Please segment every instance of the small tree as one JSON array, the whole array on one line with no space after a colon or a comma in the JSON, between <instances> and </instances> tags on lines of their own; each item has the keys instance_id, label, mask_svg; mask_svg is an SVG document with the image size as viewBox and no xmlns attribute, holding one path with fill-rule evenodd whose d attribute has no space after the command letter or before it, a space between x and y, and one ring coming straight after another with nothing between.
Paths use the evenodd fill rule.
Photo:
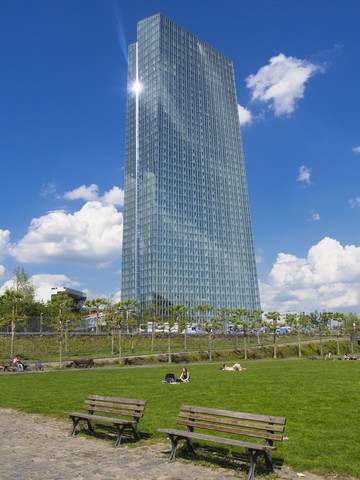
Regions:
<instances>
[{"instance_id":1,"label":"small tree","mask_svg":"<svg viewBox=\"0 0 360 480\"><path fill-rule=\"evenodd\" d=\"M316 330L319 335L319 344L320 356L323 357L323 345L322 341L325 334L329 333L329 323L334 315L332 312L328 312L324 311L319 313L316 309L314 312L310 313L310 320L312 324Z\"/></svg>"},{"instance_id":2,"label":"small tree","mask_svg":"<svg viewBox=\"0 0 360 480\"><path fill-rule=\"evenodd\" d=\"M22 293L14 290L6 290L4 294L0 298L0 325L10 325L11 338L10 345L10 359L12 359L14 355L15 332L18 327L26 322L27 318L27 310L31 301L26 299Z\"/></svg>"},{"instance_id":3,"label":"small tree","mask_svg":"<svg viewBox=\"0 0 360 480\"><path fill-rule=\"evenodd\" d=\"M152 322L151 341L151 350L153 353L154 349L155 332L156 326L157 324L162 323L162 306L158 304L155 303L150 305L144 310L143 315L143 316L147 322Z\"/></svg>"},{"instance_id":4,"label":"small tree","mask_svg":"<svg viewBox=\"0 0 360 480\"><path fill-rule=\"evenodd\" d=\"M278 323L281 317L280 313L278 312L270 312L265 314L266 318L270 320L272 322L271 327L272 332L273 330L273 358L277 358L277 333Z\"/></svg>"},{"instance_id":5,"label":"small tree","mask_svg":"<svg viewBox=\"0 0 360 480\"><path fill-rule=\"evenodd\" d=\"M127 315L128 301L121 301L113 304L109 303L106 313L105 320L107 325L111 332L117 329L118 335L118 363L122 365L122 354L123 350L122 345L122 330L126 324L127 319Z\"/></svg>"},{"instance_id":6,"label":"small tree","mask_svg":"<svg viewBox=\"0 0 360 480\"><path fill-rule=\"evenodd\" d=\"M181 322L182 316L190 309L182 304L177 304L175 305L170 305L168 308L168 318L167 316L168 329L167 333L168 337L168 360L171 364L171 334L175 329L177 325L178 332L185 322ZM185 333L184 331L185 339L185 346L186 344L186 321L185 324Z\"/></svg>"},{"instance_id":7,"label":"small tree","mask_svg":"<svg viewBox=\"0 0 360 480\"><path fill-rule=\"evenodd\" d=\"M29 274L25 271L23 267L17 267L13 270L12 283L13 285L11 289L23 295L23 298L28 300L33 301L35 296L35 289L31 281Z\"/></svg>"},{"instance_id":8,"label":"small tree","mask_svg":"<svg viewBox=\"0 0 360 480\"><path fill-rule=\"evenodd\" d=\"M59 365L62 369L64 341L66 346L67 344L69 331L73 330L80 322L80 315L73 312L73 300L68 294L62 294L51 297L53 298L47 303L46 310L48 320L51 327L53 327L57 334L59 339Z\"/></svg>"},{"instance_id":9,"label":"small tree","mask_svg":"<svg viewBox=\"0 0 360 480\"><path fill-rule=\"evenodd\" d=\"M298 356L300 357L302 356L301 343L301 326L299 320L299 315L295 313L287 313L285 316L285 321L288 326L291 327L292 331L293 332L297 335L298 343Z\"/></svg>"},{"instance_id":10,"label":"small tree","mask_svg":"<svg viewBox=\"0 0 360 480\"><path fill-rule=\"evenodd\" d=\"M244 350L244 359L247 359L247 340L249 324L247 318L247 309L243 308L240 308L232 310L232 314L231 319L235 331L237 331L242 330L243 334Z\"/></svg>"},{"instance_id":11,"label":"small tree","mask_svg":"<svg viewBox=\"0 0 360 480\"><path fill-rule=\"evenodd\" d=\"M343 334L345 325L345 315L337 312L334 315L333 319L335 320L335 323L333 328L336 335L337 349L337 355L340 355L340 336Z\"/></svg>"},{"instance_id":12,"label":"small tree","mask_svg":"<svg viewBox=\"0 0 360 480\"><path fill-rule=\"evenodd\" d=\"M257 338L257 344L260 345L260 341L261 327L262 329L264 323L262 317L263 311L261 310L256 309L254 310L248 310L247 314L250 325L251 330L254 332Z\"/></svg>"},{"instance_id":13,"label":"small tree","mask_svg":"<svg viewBox=\"0 0 360 480\"><path fill-rule=\"evenodd\" d=\"M209 304L198 304L194 309L199 315L199 319L201 324L202 324L207 321L208 321L210 312L213 310L213 306L212 306Z\"/></svg>"},{"instance_id":14,"label":"small tree","mask_svg":"<svg viewBox=\"0 0 360 480\"><path fill-rule=\"evenodd\" d=\"M216 320L217 322L224 332L228 329L229 317L231 311L232 310L226 307L218 307L216 311Z\"/></svg>"},{"instance_id":15,"label":"small tree","mask_svg":"<svg viewBox=\"0 0 360 480\"><path fill-rule=\"evenodd\" d=\"M104 307L108 306L108 302L109 303L107 299L102 297L97 297L99 298L95 298L88 300L84 303L84 307L85 307L89 308L91 312L96 312L96 317L95 332L97 336L99 334L100 314L100 313Z\"/></svg>"}]
</instances>

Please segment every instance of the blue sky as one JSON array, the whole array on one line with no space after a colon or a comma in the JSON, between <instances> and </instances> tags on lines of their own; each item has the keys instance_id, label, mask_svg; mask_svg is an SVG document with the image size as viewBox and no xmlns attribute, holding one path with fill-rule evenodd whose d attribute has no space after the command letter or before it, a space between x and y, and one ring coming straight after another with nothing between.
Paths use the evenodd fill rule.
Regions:
<instances>
[{"instance_id":1,"label":"blue sky","mask_svg":"<svg viewBox=\"0 0 360 480\"><path fill-rule=\"evenodd\" d=\"M0 5L0 156L2 170L0 196L0 294L8 285L14 268L20 265L32 276L39 298L49 298L51 287L66 286L86 291L89 297L119 295L120 281L127 67L126 57L127 45L136 41L136 23L160 11L232 59L234 64L248 182L262 306L265 311L310 311L316 309L359 312L360 302L360 107L360 2L356 0L220 0L57 0L1 0Z\"/></svg>"}]
</instances>

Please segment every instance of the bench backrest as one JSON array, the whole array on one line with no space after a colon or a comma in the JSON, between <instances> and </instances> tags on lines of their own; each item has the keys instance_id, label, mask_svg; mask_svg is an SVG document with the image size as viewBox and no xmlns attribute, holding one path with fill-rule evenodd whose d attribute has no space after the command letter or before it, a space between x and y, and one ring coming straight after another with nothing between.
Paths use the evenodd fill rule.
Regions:
<instances>
[{"instance_id":1,"label":"bench backrest","mask_svg":"<svg viewBox=\"0 0 360 480\"><path fill-rule=\"evenodd\" d=\"M251 437L265 440L271 446L273 441L283 441L283 434L285 428L286 418L232 411L186 405L182 405L179 413L178 424L186 425L191 432L194 428L202 429L238 435L242 437Z\"/></svg>"},{"instance_id":2,"label":"bench backrest","mask_svg":"<svg viewBox=\"0 0 360 480\"><path fill-rule=\"evenodd\" d=\"M129 417L138 420L143 417L145 408L147 401L140 399L127 398L108 396L88 395L84 402L84 409L91 413L96 413L94 412Z\"/></svg>"}]
</instances>

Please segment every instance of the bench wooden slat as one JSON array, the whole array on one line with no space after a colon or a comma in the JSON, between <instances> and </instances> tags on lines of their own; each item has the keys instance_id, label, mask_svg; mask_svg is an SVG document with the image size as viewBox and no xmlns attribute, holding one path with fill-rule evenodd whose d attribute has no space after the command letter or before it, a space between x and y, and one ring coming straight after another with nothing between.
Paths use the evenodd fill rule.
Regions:
<instances>
[{"instance_id":1,"label":"bench wooden slat","mask_svg":"<svg viewBox=\"0 0 360 480\"><path fill-rule=\"evenodd\" d=\"M250 430L238 429L240 428L227 427L222 425L206 424L208 423L197 422L194 426L201 429L208 429L214 431L230 433L238 435L247 436L267 440L278 441L282 441L282 436L274 434L258 432ZM191 422L181 421L177 421L178 424L187 425L185 426L191 425Z\"/></svg>"},{"instance_id":2,"label":"bench wooden slat","mask_svg":"<svg viewBox=\"0 0 360 480\"><path fill-rule=\"evenodd\" d=\"M143 399L138 399L121 397L107 396L102 396L90 394L91 395L87 395L86 399L107 401L119 403L133 404L146 405L147 401Z\"/></svg>"},{"instance_id":3,"label":"bench wooden slat","mask_svg":"<svg viewBox=\"0 0 360 480\"><path fill-rule=\"evenodd\" d=\"M126 409L128 410L120 409L107 408L95 407L89 405L87 408L92 411L96 412L100 412L107 413L115 415L120 415L136 417L141 418L143 417L143 412L138 412L134 410Z\"/></svg>"},{"instance_id":4,"label":"bench wooden slat","mask_svg":"<svg viewBox=\"0 0 360 480\"><path fill-rule=\"evenodd\" d=\"M86 414L78 412L66 412L64 413L72 417L77 417L83 419L87 419L93 421L97 421L106 423L123 424L129 424L131 423L136 424L137 422L136 420L132 420L128 419L128 420L117 418L111 418L106 416L102 416L90 414Z\"/></svg>"},{"instance_id":5,"label":"bench wooden slat","mask_svg":"<svg viewBox=\"0 0 360 480\"><path fill-rule=\"evenodd\" d=\"M186 405L182 405L181 410L192 412L208 413L213 415L217 415L226 417L246 419L253 420L266 423L272 423L286 425L286 417L279 417L264 415L241 412L225 410L210 408Z\"/></svg>"},{"instance_id":6,"label":"bench wooden slat","mask_svg":"<svg viewBox=\"0 0 360 480\"><path fill-rule=\"evenodd\" d=\"M235 426L239 426L252 428L258 430L262 430L278 432L284 432L285 426L265 423L258 423L239 420L234 420L228 417L227 418L197 414L198 413L186 412L180 411L179 416L188 419L202 420L206 422L212 422L222 424L230 424Z\"/></svg>"},{"instance_id":7,"label":"bench wooden slat","mask_svg":"<svg viewBox=\"0 0 360 480\"><path fill-rule=\"evenodd\" d=\"M190 438L195 439L207 441L215 443L220 443L234 446L238 446L246 448L254 449L262 451L272 451L276 449L276 447L268 445L247 442L245 441L208 435L195 432L188 432L183 430L171 429L158 429L159 432L162 432L168 435L173 435L186 438Z\"/></svg>"},{"instance_id":8,"label":"bench wooden slat","mask_svg":"<svg viewBox=\"0 0 360 480\"><path fill-rule=\"evenodd\" d=\"M85 399L84 404L85 405L87 405L97 407L121 408L131 411L132 410L142 410L146 407L144 405L136 404L132 404L121 402L109 402L93 400Z\"/></svg>"}]
</instances>

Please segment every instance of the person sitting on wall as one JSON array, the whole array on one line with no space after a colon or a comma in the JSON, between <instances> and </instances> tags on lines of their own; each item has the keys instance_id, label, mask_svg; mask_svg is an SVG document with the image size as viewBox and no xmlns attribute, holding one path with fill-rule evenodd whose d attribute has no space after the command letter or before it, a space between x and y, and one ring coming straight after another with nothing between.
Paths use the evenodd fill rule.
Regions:
<instances>
[{"instance_id":1,"label":"person sitting on wall","mask_svg":"<svg viewBox=\"0 0 360 480\"><path fill-rule=\"evenodd\" d=\"M232 367L228 367L225 363L223 366L221 369L221 370L228 371L241 371L239 372L246 370L246 368L242 368L240 364L241 363L235 363Z\"/></svg>"},{"instance_id":2,"label":"person sitting on wall","mask_svg":"<svg viewBox=\"0 0 360 480\"><path fill-rule=\"evenodd\" d=\"M17 355L16 355L13 360L13 363L19 370L24 371L26 370L26 366L24 365L22 361L20 361L20 360Z\"/></svg>"}]
</instances>

